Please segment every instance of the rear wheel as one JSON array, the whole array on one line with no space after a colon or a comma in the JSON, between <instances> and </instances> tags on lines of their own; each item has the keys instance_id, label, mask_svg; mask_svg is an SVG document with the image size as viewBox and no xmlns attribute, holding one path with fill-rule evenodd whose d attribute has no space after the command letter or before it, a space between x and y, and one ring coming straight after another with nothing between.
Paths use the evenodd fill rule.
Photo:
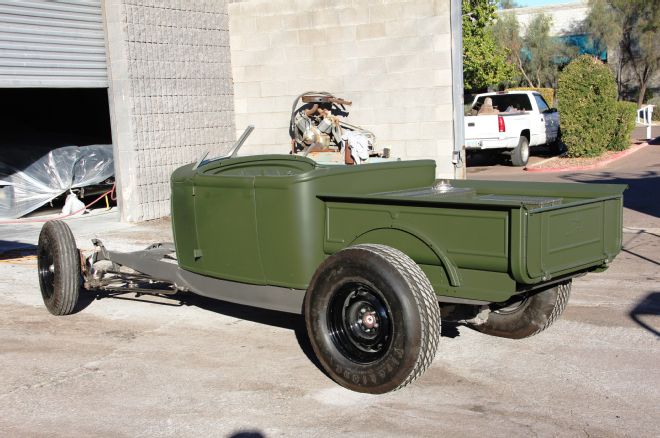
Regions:
<instances>
[{"instance_id":1,"label":"rear wheel","mask_svg":"<svg viewBox=\"0 0 660 438\"><path fill-rule=\"evenodd\" d=\"M55 315L65 315L73 313L78 301L81 279L80 257L71 229L63 222L55 220L46 223L43 227L39 236L37 253L39 282L44 303L49 311Z\"/></svg>"},{"instance_id":2,"label":"rear wheel","mask_svg":"<svg viewBox=\"0 0 660 438\"><path fill-rule=\"evenodd\" d=\"M571 288L571 280L542 291L530 296L521 297L505 303L491 306L491 311L486 322L479 325L471 325L474 329L489 335L515 339L519 339L535 335L546 329L556 321L563 312L567 304Z\"/></svg>"},{"instance_id":3,"label":"rear wheel","mask_svg":"<svg viewBox=\"0 0 660 438\"><path fill-rule=\"evenodd\" d=\"M307 328L312 346L323 367L336 382L351 390L368 393L383 393L404 387L420 376L430 365L435 355L440 335L440 312L436 297L429 281L413 260L398 250L382 245L363 244L347 248L326 259L315 273L305 298L304 309Z\"/></svg>"},{"instance_id":4,"label":"rear wheel","mask_svg":"<svg viewBox=\"0 0 660 438\"><path fill-rule=\"evenodd\" d=\"M511 153L511 161L514 166L524 166L528 163L529 157L529 140L524 136L520 136L518 145Z\"/></svg>"}]
</instances>

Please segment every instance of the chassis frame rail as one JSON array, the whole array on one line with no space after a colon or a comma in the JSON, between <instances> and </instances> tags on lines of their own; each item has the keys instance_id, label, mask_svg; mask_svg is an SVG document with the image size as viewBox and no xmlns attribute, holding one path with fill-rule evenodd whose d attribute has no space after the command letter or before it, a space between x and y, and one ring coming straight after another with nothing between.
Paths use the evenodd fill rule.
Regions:
<instances>
[{"instance_id":1,"label":"chassis frame rail","mask_svg":"<svg viewBox=\"0 0 660 438\"><path fill-rule=\"evenodd\" d=\"M128 267L139 274L121 272L119 268L103 271L101 275L112 274L117 276L114 280L139 280L152 283L171 284L171 289L154 289L139 287L120 287L102 283L102 278L91 278L92 284L107 290L133 292L145 294L174 294L180 291L187 291L210 298L267 309L297 314L302 314L302 306L306 290L284 288L275 286L248 284L218 279L194 273L180 268L176 261L174 244L170 242L152 244L144 250L126 253L107 250L99 239L92 239L96 251L88 259L87 268L94 277L93 265L97 262L106 260L118 265Z\"/></svg>"}]
</instances>

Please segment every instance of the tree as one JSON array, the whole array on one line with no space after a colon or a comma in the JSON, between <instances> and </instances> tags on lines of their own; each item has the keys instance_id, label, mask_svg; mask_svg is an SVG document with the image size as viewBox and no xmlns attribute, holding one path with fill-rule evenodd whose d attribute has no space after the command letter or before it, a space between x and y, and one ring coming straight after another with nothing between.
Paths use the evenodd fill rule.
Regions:
<instances>
[{"instance_id":1,"label":"tree","mask_svg":"<svg viewBox=\"0 0 660 438\"><path fill-rule=\"evenodd\" d=\"M500 8L503 9L512 9L520 7L520 5L514 0L500 0Z\"/></svg>"},{"instance_id":2,"label":"tree","mask_svg":"<svg viewBox=\"0 0 660 438\"><path fill-rule=\"evenodd\" d=\"M520 82L525 81L529 86L533 86L531 80L527 75L525 68L525 61L523 58L523 41L520 34L520 26L514 13L510 12L505 12L500 14L499 18L493 28L492 32L496 41L503 47L507 47L507 62L515 67L517 73L521 78Z\"/></svg>"},{"instance_id":3,"label":"tree","mask_svg":"<svg viewBox=\"0 0 660 438\"><path fill-rule=\"evenodd\" d=\"M538 87L549 86L553 88L556 86L559 65L565 57L570 58L568 51L570 50L556 38L550 37L550 31L552 20L550 16L543 14L539 14L534 17L527 28L523 40L525 49L528 54L528 58L526 64L528 71L528 76L532 78L535 82L533 86Z\"/></svg>"},{"instance_id":4,"label":"tree","mask_svg":"<svg viewBox=\"0 0 660 438\"><path fill-rule=\"evenodd\" d=\"M575 50L566 46L549 34L552 22L551 17L544 14L539 14L534 17L521 37L520 26L514 13L510 12L503 12L493 28L494 37L503 46L509 48L507 61L515 66L519 77L519 82L530 87L539 88L546 86L555 88L559 66L575 56Z\"/></svg>"},{"instance_id":5,"label":"tree","mask_svg":"<svg viewBox=\"0 0 660 438\"><path fill-rule=\"evenodd\" d=\"M590 9L586 21L587 29L601 48L618 48L618 55L612 66L616 77L619 99L623 98L625 81L625 68L630 69L637 83L638 90L637 99L640 106L644 101L649 81L660 68L660 2L656 0L589 0Z\"/></svg>"},{"instance_id":6,"label":"tree","mask_svg":"<svg viewBox=\"0 0 660 438\"><path fill-rule=\"evenodd\" d=\"M506 62L507 54L506 49L496 43L491 30L492 24L496 16L496 0L462 0L463 14L462 18L463 32L463 59L464 87L467 92L474 92L484 90L489 86L498 84L511 78L513 74L513 68Z\"/></svg>"}]
</instances>

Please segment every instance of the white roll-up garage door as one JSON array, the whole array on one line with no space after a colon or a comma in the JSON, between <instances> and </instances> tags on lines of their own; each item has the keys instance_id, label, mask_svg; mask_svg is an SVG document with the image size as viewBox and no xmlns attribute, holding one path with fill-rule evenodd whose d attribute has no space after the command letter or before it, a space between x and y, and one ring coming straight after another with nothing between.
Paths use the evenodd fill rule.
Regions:
<instances>
[{"instance_id":1,"label":"white roll-up garage door","mask_svg":"<svg viewBox=\"0 0 660 438\"><path fill-rule=\"evenodd\" d=\"M101 0L73 1L20 0L16 1L0 0L0 88L19 87L53 87L104 88L108 86Z\"/></svg>"}]
</instances>

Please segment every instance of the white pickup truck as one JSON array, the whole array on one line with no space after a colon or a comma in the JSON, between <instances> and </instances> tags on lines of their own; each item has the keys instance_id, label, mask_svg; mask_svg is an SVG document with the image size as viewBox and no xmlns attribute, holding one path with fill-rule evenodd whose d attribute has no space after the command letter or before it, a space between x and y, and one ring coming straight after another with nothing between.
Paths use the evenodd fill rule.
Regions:
<instances>
[{"instance_id":1,"label":"white pickup truck","mask_svg":"<svg viewBox=\"0 0 660 438\"><path fill-rule=\"evenodd\" d=\"M529 147L538 145L547 144L551 145L555 151L560 151L561 145L560 138L559 115L556 108L551 108L539 93L530 91L512 91L479 94L475 97L471 109L465 117L465 144L467 150L499 150L511 156L511 161L514 166L525 166L529 158Z\"/></svg>"}]
</instances>

